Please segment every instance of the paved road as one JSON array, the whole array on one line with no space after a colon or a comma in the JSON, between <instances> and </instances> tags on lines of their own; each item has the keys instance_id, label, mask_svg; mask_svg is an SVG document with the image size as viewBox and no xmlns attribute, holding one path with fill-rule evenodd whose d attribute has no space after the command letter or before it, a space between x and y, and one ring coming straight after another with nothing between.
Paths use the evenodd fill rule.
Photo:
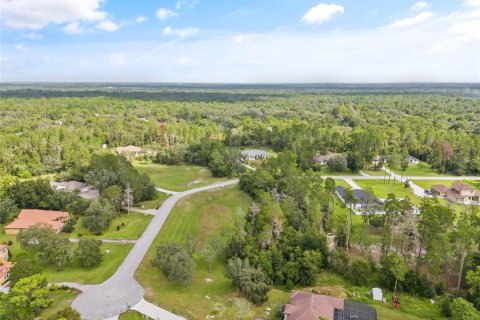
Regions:
<instances>
[{"instance_id":1,"label":"paved road","mask_svg":"<svg viewBox=\"0 0 480 320\"><path fill-rule=\"evenodd\" d=\"M137 311L147 316L152 319L159 320L185 320L184 318L171 313L157 306L142 299L139 303L132 307L132 309Z\"/></svg>"},{"instance_id":2,"label":"paved road","mask_svg":"<svg viewBox=\"0 0 480 320\"><path fill-rule=\"evenodd\" d=\"M143 234L138 240L128 255L112 277L102 283L91 287L76 298L72 303L72 307L81 313L82 319L90 320L98 320L112 318L125 311L128 307L132 307L138 304L143 298L144 294L144 290L141 286L134 278L134 274L155 238L177 201L186 196L199 192L220 188L238 183L238 179L222 182L177 193L170 197L163 203ZM171 319L175 319L173 314Z\"/></svg>"},{"instance_id":3,"label":"paved road","mask_svg":"<svg viewBox=\"0 0 480 320\"><path fill-rule=\"evenodd\" d=\"M348 183L352 189L363 189L351 179L344 179L344 181Z\"/></svg>"},{"instance_id":4,"label":"paved road","mask_svg":"<svg viewBox=\"0 0 480 320\"><path fill-rule=\"evenodd\" d=\"M480 176L437 176L439 177L432 176L428 177L424 176L404 176L403 178L410 181L415 180L444 180L448 181L457 180L469 180L476 181L480 180ZM326 175L321 177L324 179L329 178L341 180L349 179L354 180L384 180L383 176L361 176L363 175L355 176L330 176Z\"/></svg>"},{"instance_id":5,"label":"paved road","mask_svg":"<svg viewBox=\"0 0 480 320\"><path fill-rule=\"evenodd\" d=\"M179 192L168 190L162 188L156 187L155 188L156 191L168 194L175 194L179 193Z\"/></svg>"}]
</instances>

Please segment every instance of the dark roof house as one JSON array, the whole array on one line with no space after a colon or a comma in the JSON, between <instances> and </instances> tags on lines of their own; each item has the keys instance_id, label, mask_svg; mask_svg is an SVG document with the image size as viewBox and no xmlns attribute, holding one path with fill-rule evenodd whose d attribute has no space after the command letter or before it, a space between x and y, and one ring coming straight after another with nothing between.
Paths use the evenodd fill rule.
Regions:
<instances>
[{"instance_id":1,"label":"dark roof house","mask_svg":"<svg viewBox=\"0 0 480 320\"><path fill-rule=\"evenodd\" d=\"M290 303L284 306L284 320L316 320L320 319L335 320L348 320L352 319L359 320L376 320L377 318L375 309L362 303L347 301L342 298L338 298L329 296L321 295L294 290L291 292Z\"/></svg>"},{"instance_id":2,"label":"dark roof house","mask_svg":"<svg viewBox=\"0 0 480 320\"><path fill-rule=\"evenodd\" d=\"M357 200L359 205L365 205L369 200L369 198L373 196L373 200L375 203L382 204L381 200L380 200L374 196L368 191L361 189L353 189L352 191L354 196ZM344 200L345 198L345 194L346 190L345 188L341 186L337 186L336 189L337 194Z\"/></svg>"}]
</instances>

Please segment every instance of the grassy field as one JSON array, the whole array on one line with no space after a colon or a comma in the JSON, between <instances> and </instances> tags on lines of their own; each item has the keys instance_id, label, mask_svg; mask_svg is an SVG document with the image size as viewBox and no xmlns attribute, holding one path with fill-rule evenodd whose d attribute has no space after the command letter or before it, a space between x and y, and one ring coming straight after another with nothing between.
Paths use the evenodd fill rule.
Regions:
<instances>
[{"instance_id":1,"label":"grassy field","mask_svg":"<svg viewBox=\"0 0 480 320\"><path fill-rule=\"evenodd\" d=\"M226 180L213 177L209 169L200 166L188 164L175 165L169 166L143 161L134 161L133 164L140 173L146 173L157 187L175 191L183 191L187 189L207 185L217 181Z\"/></svg>"},{"instance_id":2,"label":"grassy field","mask_svg":"<svg viewBox=\"0 0 480 320\"><path fill-rule=\"evenodd\" d=\"M196 319L203 319L216 308L224 312L231 308L231 301L236 296L230 281L225 276L225 263L218 258L210 274L207 265L197 257L197 267L193 276L192 282L189 286L183 287L177 284L168 282L159 271L151 266L151 261L154 257L156 247L161 241L176 242L184 242L190 234L195 238L199 247L214 238L220 238L224 241L230 238L235 219L242 219L246 212L251 201L249 197L236 187L231 187L216 191L211 191L199 193L184 199L177 203L154 242L136 273L136 277L146 290L146 299L161 306L166 309L184 316L192 316Z\"/></svg>"},{"instance_id":3,"label":"grassy field","mask_svg":"<svg viewBox=\"0 0 480 320\"><path fill-rule=\"evenodd\" d=\"M381 176L383 177L386 173L385 171L381 170L363 170L361 171L368 175L373 176Z\"/></svg>"},{"instance_id":4,"label":"grassy field","mask_svg":"<svg viewBox=\"0 0 480 320\"><path fill-rule=\"evenodd\" d=\"M407 169L403 174L405 176L424 176L428 177L443 176L450 176L450 175L437 172L432 169L430 165L424 162L420 162L419 164L415 165L410 165ZM401 170L397 168L398 169L394 170L398 175L402 175L402 171Z\"/></svg>"},{"instance_id":5,"label":"grassy field","mask_svg":"<svg viewBox=\"0 0 480 320\"><path fill-rule=\"evenodd\" d=\"M77 259L76 259L65 267L63 271L57 271L56 268L50 266L45 268L43 271L43 275L47 278L49 282L75 282L87 284L97 284L102 282L109 278L115 272L130 250L134 246L131 244L121 244L105 243L101 245L104 253L102 262L98 266L91 268L82 268ZM106 254L106 250L110 250L110 254Z\"/></svg>"},{"instance_id":6,"label":"grassy field","mask_svg":"<svg viewBox=\"0 0 480 320\"><path fill-rule=\"evenodd\" d=\"M48 297L54 301L48 308L44 309L40 315L40 319L46 319L52 316L58 311L63 309L71 304L71 303L79 293L79 291L72 289L67 289L65 290L62 289L54 290L48 292Z\"/></svg>"},{"instance_id":7,"label":"grassy field","mask_svg":"<svg viewBox=\"0 0 480 320\"><path fill-rule=\"evenodd\" d=\"M75 231L70 234L70 237L79 238L81 233L83 239L87 237L109 239L138 239L150 222L153 216L140 213L131 212L130 217L126 214L121 214L112 221L109 228L100 235L94 235L93 233L82 227L82 217L79 218L75 226ZM121 227L117 232L117 226Z\"/></svg>"},{"instance_id":8,"label":"grassy field","mask_svg":"<svg viewBox=\"0 0 480 320\"><path fill-rule=\"evenodd\" d=\"M328 166L322 166L321 169L321 174L327 176L359 176L362 174L358 173L354 173L348 169L340 172L334 172L329 170Z\"/></svg>"},{"instance_id":9,"label":"grassy field","mask_svg":"<svg viewBox=\"0 0 480 320\"><path fill-rule=\"evenodd\" d=\"M121 320L142 320L151 319L134 310L132 310L127 312L126 312L119 315L118 319Z\"/></svg>"},{"instance_id":10,"label":"grassy field","mask_svg":"<svg viewBox=\"0 0 480 320\"><path fill-rule=\"evenodd\" d=\"M336 186L341 186L347 189L351 189L350 185L345 181L341 179L335 179L335 182Z\"/></svg>"},{"instance_id":11,"label":"grassy field","mask_svg":"<svg viewBox=\"0 0 480 320\"><path fill-rule=\"evenodd\" d=\"M361 188L365 189L371 187L376 197L383 199L387 198L388 194L393 193L395 194L397 198L403 198L408 195L411 198L416 197L410 189L406 189L403 184L396 181L394 186L392 178L389 184L386 178L385 184L383 179L374 180L354 180Z\"/></svg>"},{"instance_id":12,"label":"grassy field","mask_svg":"<svg viewBox=\"0 0 480 320\"><path fill-rule=\"evenodd\" d=\"M457 180L442 180L438 179L440 180L412 180L414 183L423 188L426 189L430 190L433 185L444 185L448 187L452 187L450 186ZM461 180L462 182L467 184L470 185L475 188L480 189L480 181L466 180Z\"/></svg>"},{"instance_id":13,"label":"grassy field","mask_svg":"<svg viewBox=\"0 0 480 320\"><path fill-rule=\"evenodd\" d=\"M170 196L166 194L161 192L156 192L153 199L151 200L141 202L136 205L137 207L145 209L155 209L161 206L165 200Z\"/></svg>"}]
</instances>

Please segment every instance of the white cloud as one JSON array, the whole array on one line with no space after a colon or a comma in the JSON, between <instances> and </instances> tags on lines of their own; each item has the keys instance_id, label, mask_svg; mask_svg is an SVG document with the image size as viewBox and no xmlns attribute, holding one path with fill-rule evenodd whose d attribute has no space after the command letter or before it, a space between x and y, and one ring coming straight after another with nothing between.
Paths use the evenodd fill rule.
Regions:
<instances>
[{"instance_id":1,"label":"white cloud","mask_svg":"<svg viewBox=\"0 0 480 320\"><path fill-rule=\"evenodd\" d=\"M0 65L6 66L7 65L9 61L8 57L4 56L1 56L0 59Z\"/></svg>"},{"instance_id":2,"label":"white cloud","mask_svg":"<svg viewBox=\"0 0 480 320\"><path fill-rule=\"evenodd\" d=\"M393 28L402 28L411 27L426 21L430 19L434 16L434 12L422 12L415 16L394 21L389 26Z\"/></svg>"},{"instance_id":3,"label":"white cloud","mask_svg":"<svg viewBox=\"0 0 480 320\"><path fill-rule=\"evenodd\" d=\"M175 60L175 62L176 64L181 65L185 65L189 66L194 65L198 65L198 61L189 57L180 57Z\"/></svg>"},{"instance_id":4,"label":"white cloud","mask_svg":"<svg viewBox=\"0 0 480 320\"><path fill-rule=\"evenodd\" d=\"M41 29L50 24L57 24L66 23L74 21L97 21L105 19L107 13L100 10L100 3L104 0L84 0L80 1L50 0L17 0L13 1L9 0L0 0L1 14L1 19L5 25L14 28L37 29Z\"/></svg>"},{"instance_id":5,"label":"white cloud","mask_svg":"<svg viewBox=\"0 0 480 320\"><path fill-rule=\"evenodd\" d=\"M337 14L344 12L344 7L340 5L334 4L327 4L321 3L316 6L312 7L302 18L303 21L309 24L320 24L330 20L332 18Z\"/></svg>"},{"instance_id":6,"label":"white cloud","mask_svg":"<svg viewBox=\"0 0 480 320\"><path fill-rule=\"evenodd\" d=\"M23 44L17 44L14 46L15 50L22 52L28 51L31 49Z\"/></svg>"},{"instance_id":7,"label":"white cloud","mask_svg":"<svg viewBox=\"0 0 480 320\"><path fill-rule=\"evenodd\" d=\"M465 5L469 7L480 7L480 0L465 0Z\"/></svg>"},{"instance_id":8,"label":"white cloud","mask_svg":"<svg viewBox=\"0 0 480 320\"><path fill-rule=\"evenodd\" d=\"M89 30L80 25L80 24L77 20L66 25L63 29L64 32L68 34L83 34L89 31Z\"/></svg>"},{"instance_id":9,"label":"white cloud","mask_svg":"<svg viewBox=\"0 0 480 320\"><path fill-rule=\"evenodd\" d=\"M164 8L159 8L156 13L157 17L161 20L165 20L172 17L177 16L179 14L171 10Z\"/></svg>"},{"instance_id":10,"label":"white cloud","mask_svg":"<svg viewBox=\"0 0 480 320\"><path fill-rule=\"evenodd\" d=\"M101 22L96 25L96 28L100 30L110 32L114 32L118 30L121 26L109 20L106 20Z\"/></svg>"},{"instance_id":11,"label":"white cloud","mask_svg":"<svg viewBox=\"0 0 480 320\"><path fill-rule=\"evenodd\" d=\"M115 67L123 67L127 65L128 63L127 57L126 54L122 53L113 53L109 55L109 65Z\"/></svg>"},{"instance_id":12,"label":"white cloud","mask_svg":"<svg viewBox=\"0 0 480 320\"><path fill-rule=\"evenodd\" d=\"M186 37L194 34L198 32L200 30L197 28L192 28L194 27L186 28L182 28L174 29L169 26L168 26L163 29L162 34L167 36L171 36Z\"/></svg>"},{"instance_id":13,"label":"white cloud","mask_svg":"<svg viewBox=\"0 0 480 320\"><path fill-rule=\"evenodd\" d=\"M178 11L179 10L185 7L192 8L193 8L197 5L198 1L196 0L189 1L185 0L180 0L176 2L175 7Z\"/></svg>"},{"instance_id":14,"label":"white cloud","mask_svg":"<svg viewBox=\"0 0 480 320\"><path fill-rule=\"evenodd\" d=\"M148 18L144 16L140 16L136 18L135 21L137 23L142 23L148 20Z\"/></svg>"},{"instance_id":15,"label":"white cloud","mask_svg":"<svg viewBox=\"0 0 480 320\"><path fill-rule=\"evenodd\" d=\"M420 1L411 6L410 10L413 11L422 11L429 8L430 6L430 4L424 1Z\"/></svg>"},{"instance_id":16,"label":"white cloud","mask_svg":"<svg viewBox=\"0 0 480 320\"><path fill-rule=\"evenodd\" d=\"M81 66L85 66L86 67L91 65L90 61L87 59L83 59L81 60L77 63Z\"/></svg>"},{"instance_id":17,"label":"white cloud","mask_svg":"<svg viewBox=\"0 0 480 320\"><path fill-rule=\"evenodd\" d=\"M240 44L250 40L252 37L251 35L245 34L240 34L235 36L234 35L233 40L234 42Z\"/></svg>"},{"instance_id":18,"label":"white cloud","mask_svg":"<svg viewBox=\"0 0 480 320\"><path fill-rule=\"evenodd\" d=\"M43 39L43 35L39 33L35 32L31 32L23 34L21 36L26 39L33 40L39 40Z\"/></svg>"}]
</instances>

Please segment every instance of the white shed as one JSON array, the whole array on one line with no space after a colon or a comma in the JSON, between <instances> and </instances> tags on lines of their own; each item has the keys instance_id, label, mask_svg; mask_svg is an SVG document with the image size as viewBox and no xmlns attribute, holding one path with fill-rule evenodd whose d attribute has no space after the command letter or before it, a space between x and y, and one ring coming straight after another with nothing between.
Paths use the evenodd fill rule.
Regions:
<instances>
[{"instance_id":1,"label":"white shed","mask_svg":"<svg viewBox=\"0 0 480 320\"><path fill-rule=\"evenodd\" d=\"M373 300L378 301L383 301L383 294L381 289L379 288L373 288L372 291Z\"/></svg>"}]
</instances>

